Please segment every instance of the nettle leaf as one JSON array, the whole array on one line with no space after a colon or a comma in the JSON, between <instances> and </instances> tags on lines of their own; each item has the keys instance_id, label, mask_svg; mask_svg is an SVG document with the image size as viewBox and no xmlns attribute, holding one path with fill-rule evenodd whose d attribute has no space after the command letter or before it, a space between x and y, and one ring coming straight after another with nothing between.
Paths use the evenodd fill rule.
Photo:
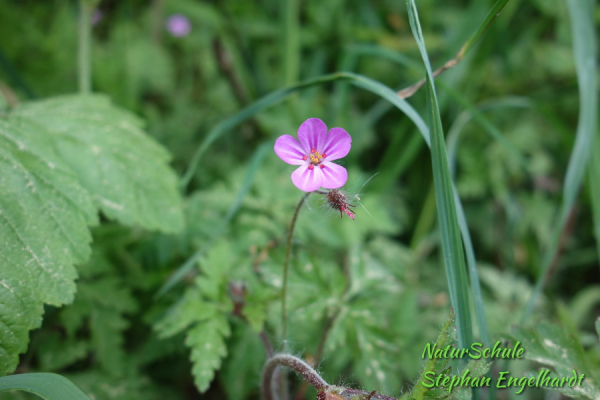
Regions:
<instances>
[{"instance_id":1,"label":"nettle leaf","mask_svg":"<svg viewBox=\"0 0 600 400\"><path fill-rule=\"evenodd\" d=\"M532 327L517 326L513 328L512 339L521 341L524 349L524 358L534 361L552 369L548 377L572 377L575 370L578 374L585 374L581 387L575 386L571 388L566 385L561 388L550 388L561 392L569 397L596 399L600 398L600 387L598 383L597 369L591 368L587 363L586 355L575 331L569 327L569 323L563 320L561 325L548 322L541 322Z\"/></svg>"},{"instance_id":2,"label":"nettle leaf","mask_svg":"<svg viewBox=\"0 0 600 400\"><path fill-rule=\"evenodd\" d=\"M420 376L411 390L404 395L400 400L450 399L470 399L472 394L471 387L467 386L454 386L450 392L447 387L442 386L438 387L435 386L431 387L431 379L436 377L441 374L448 376L461 376L468 369L468 375L471 379L480 378L488 372L490 365L491 364L482 359L478 360L471 360L464 368L456 369L456 363L451 363L449 358L433 358L427 360ZM444 349L448 345L453 346L456 342L456 334L455 317L453 311L442 328L435 344L436 349Z\"/></svg>"},{"instance_id":3,"label":"nettle leaf","mask_svg":"<svg viewBox=\"0 0 600 400\"><path fill-rule=\"evenodd\" d=\"M142 122L135 116L112 105L107 97L98 95L81 96L74 95L23 104L12 114L19 119L26 119L45 127L52 135L58 153L76 172L82 185L92 194L95 203L108 217L129 225L139 225L145 228L171 232L180 231L183 226L182 207L175 174L168 166L169 153L141 130Z\"/></svg>"},{"instance_id":4,"label":"nettle leaf","mask_svg":"<svg viewBox=\"0 0 600 400\"><path fill-rule=\"evenodd\" d=\"M75 290L74 280L78 275L72 264L85 261L89 257L91 236L87 226L97 223L96 210L88 193L79 185L77 178L55 153L48 139L50 134L41 127L24 120L7 121L0 119L0 221L0 242L2 246L0 257L0 376L13 371L18 361L18 354L26 350L28 339L28 331L40 326L44 303L59 306L72 301Z\"/></svg>"},{"instance_id":5,"label":"nettle leaf","mask_svg":"<svg viewBox=\"0 0 600 400\"><path fill-rule=\"evenodd\" d=\"M98 207L108 216L126 224L172 232L183 226L182 208L174 174L167 166L168 153L140 130L141 123L137 118L111 105L108 99L102 96L66 96L39 102L26 103L0 120L0 240L3 246L0 261L0 376L15 370L19 353L26 350L29 331L40 326L44 304L60 306L73 301L77 272L73 265L83 263L89 259L91 235L88 227L98 223Z\"/></svg>"}]
</instances>

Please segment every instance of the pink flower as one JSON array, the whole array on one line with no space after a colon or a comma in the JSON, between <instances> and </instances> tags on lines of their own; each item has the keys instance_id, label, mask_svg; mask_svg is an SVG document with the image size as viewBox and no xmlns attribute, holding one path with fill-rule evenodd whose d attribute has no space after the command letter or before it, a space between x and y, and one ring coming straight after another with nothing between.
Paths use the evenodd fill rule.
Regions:
<instances>
[{"instance_id":1,"label":"pink flower","mask_svg":"<svg viewBox=\"0 0 600 400\"><path fill-rule=\"evenodd\" d=\"M274 148L275 153L285 162L292 165L301 165L290 175L294 185L303 191L308 192L314 191L320 188L335 189L342 187L347 182L347 172L345 168L337 164L330 162L346 156L351 148L351 137L343 128L333 128L328 132L325 124L319 118L309 118L299 128L297 134L299 141L290 135L280 136L276 141Z\"/></svg>"},{"instance_id":2,"label":"pink flower","mask_svg":"<svg viewBox=\"0 0 600 400\"><path fill-rule=\"evenodd\" d=\"M189 20L185 15L179 14L173 14L167 19L166 23L166 27L170 34L175 37L183 37L188 35L191 31L191 24Z\"/></svg>"}]
</instances>

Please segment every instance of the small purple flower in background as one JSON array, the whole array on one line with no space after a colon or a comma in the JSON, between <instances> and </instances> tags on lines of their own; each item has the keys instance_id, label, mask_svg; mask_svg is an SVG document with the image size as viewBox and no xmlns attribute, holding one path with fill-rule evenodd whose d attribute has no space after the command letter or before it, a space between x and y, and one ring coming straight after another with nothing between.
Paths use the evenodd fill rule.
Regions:
<instances>
[{"instance_id":1,"label":"small purple flower in background","mask_svg":"<svg viewBox=\"0 0 600 400\"><path fill-rule=\"evenodd\" d=\"M348 176L345 168L337 164L330 162L346 156L351 148L351 137L343 128L333 128L328 132L325 124L319 118L309 118L299 128L297 134L299 141L290 135L280 136L275 143L274 152L285 162L292 165L301 165L291 175L291 179L296 187L305 192L312 192L322 187L328 189L336 189L341 187L346 183Z\"/></svg>"},{"instance_id":2,"label":"small purple flower in background","mask_svg":"<svg viewBox=\"0 0 600 400\"><path fill-rule=\"evenodd\" d=\"M182 37L186 36L190 33L191 29L191 24L188 18L181 14L174 14L169 16L166 22L166 28L171 35L175 37Z\"/></svg>"}]
</instances>

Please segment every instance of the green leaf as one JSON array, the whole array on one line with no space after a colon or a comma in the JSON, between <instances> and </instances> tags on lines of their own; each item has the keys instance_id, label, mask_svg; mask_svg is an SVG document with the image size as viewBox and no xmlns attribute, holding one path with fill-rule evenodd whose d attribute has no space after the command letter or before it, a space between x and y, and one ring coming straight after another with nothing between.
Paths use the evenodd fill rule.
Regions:
<instances>
[{"instance_id":1,"label":"green leaf","mask_svg":"<svg viewBox=\"0 0 600 400\"><path fill-rule=\"evenodd\" d=\"M467 347L473 342L472 333L472 325L469 298L470 289L467 281L465 258L458 220L452 181L449 168L443 130L431 67L428 57L416 7L414 0L408 0L407 5L409 12L409 18L414 37L417 42L426 70L426 85L428 120L431 138L431 156L432 160L435 192L439 221L443 255L451 300L457 319L459 347Z\"/></svg>"},{"instance_id":2,"label":"green leaf","mask_svg":"<svg viewBox=\"0 0 600 400\"><path fill-rule=\"evenodd\" d=\"M89 337L85 339L89 349L93 351L93 359L102 368L109 373L116 375L124 373L126 369L126 354L123 348L123 333L130 326L125 314L130 314L137 310L138 304L126 283L118 274L118 268L111 263L106 252L96 241L90 262L80 267L81 279L74 302L60 311L60 319L64 324L70 340L82 337L76 333L85 323Z\"/></svg>"},{"instance_id":3,"label":"green leaf","mask_svg":"<svg viewBox=\"0 0 600 400\"><path fill-rule=\"evenodd\" d=\"M20 119L26 119L45 127L52 136L58 153L76 172L82 185L92 194L95 203L108 217L129 225L138 225L148 229L155 229L167 232L178 232L183 226L182 207L174 173L168 166L169 153L141 130L142 122L131 114L113 106L108 98L99 95L87 96L74 95L23 104L12 114Z\"/></svg>"},{"instance_id":4,"label":"green leaf","mask_svg":"<svg viewBox=\"0 0 600 400\"><path fill-rule=\"evenodd\" d=\"M521 341L524 349L524 358L531 360L553 369L549 376L557 377L572 377L574 369L579 374L586 374L581 387L565 387L555 389L569 396L579 398L583 396L590 399L598 399L600 395L600 387L598 383L598 377L591 374L599 371L588 368L585 352L579 341L577 333L570 329L568 321L564 321L559 325L554 323L544 322L538 323L533 327L518 326L513 328L512 337L516 340Z\"/></svg>"},{"instance_id":5,"label":"green leaf","mask_svg":"<svg viewBox=\"0 0 600 400\"><path fill-rule=\"evenodd\" d=\"M486 374L489 369L490 364L482 360L473 360L465 366L464 370L457 370L456 374L451 374L453 368L449 358L432 358L427 360L420 376L410 392L406 393L400 400L417 400L432 399L453 398L470 399L471 389L467 386L456 386L449 392L447 387L426 387L431 385L431 379L436 377L441 374L447 375L460 376L468 369L468 376L472 378L479 378ZM454 344L456 337L454 315L452 312L442 328L435 344L430 348L443 349ZM422 354L426 354L425 349Z\"/></svg>"},{"instance_id":6,"label":"green leaf","mask_svg":"<svg viewBox=\"0 0 600 400\"><path fill-rule=\"evenodd\" d=\"M69 380L60 375L49 373L28 373L1 377L0 380L0 392L12 390L19 390L35 394L40 397L47 400L90 400L87 396Z\"/></svg>"},{"instance_id":7,"label":"green leaf","mask_svg":"<svg viewBox=\"0 0 600 400\"><path fill-rule=\"evenodd\" d=\"M45 332L45 336L39 347L38 353L39 365L39 369L45 371L57 371L85 358L88 355L89 347L87 342L71 338L63 340L58 332Z\"/></svg>"},{"instance_id":8,"label":"green leaf","mask_svg":"<svg viewBox=\"0 0 600 400\"><path fill-rule=\"evenodd\" d=\"M215 371L219 369L223 358L227 355L227 349L224 339L230 335L230 328L227 318L215 303L205 301L197 287L189 289L179 303L161 320L156 324L155 328L161 337L170 337L186 329L186 338L185 343L191 350L192 369L195 383L199 391L203 392L207 390L214 377Z\"/></svg>"},{"instance_id":9,"label":"green leaf","mask_svg":"<svg viewBox=\"0 0 600 400\"><path fill-rule=\"evenodd\" d=\"M206 391L214 377L215 371L220 368L222 360L227 354L227 348L224 339L230 335L230 330L229 323L224 315L220 314L215 314L208 320L195 326L188 331L186 337L186 345L192 349L191 358L193 365L192 371L196 387L202 392Z\"/></svg>"},{"instance_id":10,"label":"green leaf","mask_svg":"<svg viewBox=\"0 0 600 400\"><path fill-rule=\"evenodd\" d=\"M74 280L77 276L73 263L83 262L89 257L91 236L87 226L97 222L96 211L88 194L78 183L76 177L54 152L48 139L49 133L42 128L20 119L15 119L9 122L0 119L0 230L0 242L3 248L0 258L0 303L3 307L0 328L0 375L5 375L14 369L18 360L18 354L26 350L28 339L28 331L40 326L44 303L59 306L72 301L75 290Z\"/></svg>"}]
</instances>

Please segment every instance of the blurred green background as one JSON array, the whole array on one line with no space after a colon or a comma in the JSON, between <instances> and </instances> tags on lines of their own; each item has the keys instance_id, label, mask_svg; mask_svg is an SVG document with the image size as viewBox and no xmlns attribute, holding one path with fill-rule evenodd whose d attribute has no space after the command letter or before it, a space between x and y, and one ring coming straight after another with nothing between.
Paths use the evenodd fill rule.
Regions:
<instances>
[{"instance_id":1,"label":"blurred green background","mask_svg":"<svg viewBox=\"0 0 600 400\"><path fill-rule=\"evenodd\" d=\"M300 216L291 286L291 338L288 348L294 353L314 358L322 331L333 314L341 314L327 339L321 369L326 379L393 394L408 389L421 370L423 345L434 339L450 308L439 248L430 154L412 122L381 98L343 82L330 82L302 90L227 132L204 153L184 194L186 201L186 231L174 237L123 227L108 221L94 230L95 251L91 265L81 267L77 301L61 309L47 308L43 328L32 333L28 353L22 357L19 372L52 371L64 374L97 399L199 398L182 332L162 341L152 329L194 283L194 272L157 301L154 295L177 268L200 248L205 260L199 275L220 276L217 298L227 297L230 283L244 281L256 299L256 327L266 321L266 333L275 339L278 307L271 289L278 286L287 226L301 194L288 179L293 167L285 165L270 151L262 156L260 144L270 146L280 134L294 134L303 121L314 116L348 131L354 140L351 152L341 163L350 171L346 190L356 203L357 220L339 219L315 195ZM174 171L183 176L195 150L215 126L264 95L308 78L339 71L358 72L399 91L425 76L403 1L377 0L278 1L102 0L94 16L92 55L92 91L109 94L114 103L144 118L148 133L170 150ZM436 81L450 155L478 261L490 334L499 338L518 322L537 277L561 201L563 183L576 132L579 101L570 23L565 2L558 0L511 1L466 58ZM72 1L3 0L0 6L0 77L5 104L77 92L78 5ZM544 298L530 321L554 318L558 310L569 316L594 364L600 366L600 352L593 319L600 314L599 249L593 234L592 195L585 184L564 228L549 274ZM484 19L494 1L419 0L418 7L430 58L435 68L452 58ZM233 315L222 368L203 398L257 398L264 352L251 325ZM556 398L530 388L524 396L501 390L497 398ZM425 92L419 90L408 102L425 116ZM244 196L231 221L227 214L240 192ZM180 17L179 30L168 23L174 14ZM502 133L505 143L490 137L493 130ZM510 371L527 368L525 362L515 362ZM260 157L257 171L251 174L253 157ZM98 294L111 292L109 301ZM600 22L598 6L593 17Z\"/></svg>"}]
</instances>

